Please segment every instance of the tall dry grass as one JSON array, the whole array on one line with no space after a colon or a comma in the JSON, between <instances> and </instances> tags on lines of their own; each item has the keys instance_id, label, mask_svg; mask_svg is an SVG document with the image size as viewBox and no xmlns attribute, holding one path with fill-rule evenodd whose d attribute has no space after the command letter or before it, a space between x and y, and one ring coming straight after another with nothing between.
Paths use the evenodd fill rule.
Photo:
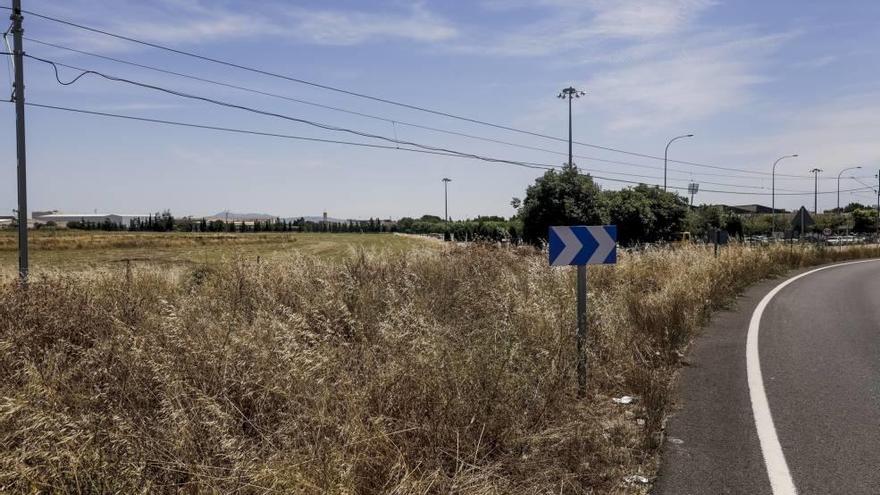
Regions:
<instances>
[{"instance_id":1,"label":"tall dry grass","mask_svg":"<svg viewBox=\"0 0 880 495\"><path fill-rule=\"evenodd\" d=\"M35 250L71 250L94 249L135 248L172 248L226 245L248 245L261 244L269 242L286 243L296 242L301 235L286 233L167 233L141 232L115 232L60 230L32 231L29 240L29 246ZM0 232L0 251L15 251L18 247L18 238L13 231Z\"/></svg>"},{"instance_id":2,"label":"tall dry grass","mask_svg":"<svg viewBox=\"0 0 880 495\"><path fill-rule=\"evenodd\" d=\"M300 255L258 263L236 259L224 265L185 271L93 271L71 276L43 276L21 291L12 281L0 288L0 491L67 493L535 494L640 493L647 488L625 484L623 475L653 473L674 372L688 343L713 310L727 303L748 284L791 268L844 258L880 255L878 248L854 248L846 251L730 248L717 259L699 247L622 256L618 266L590 268L590 392L586 400L576 399L574 372L574 271L549 268L543 256L528 250L475 248L446 251L426 250L403 255L361 254L338 264ZM615 405L610 397L626 394L640 397L632 407Z\"/></svg>"}]
</instances>

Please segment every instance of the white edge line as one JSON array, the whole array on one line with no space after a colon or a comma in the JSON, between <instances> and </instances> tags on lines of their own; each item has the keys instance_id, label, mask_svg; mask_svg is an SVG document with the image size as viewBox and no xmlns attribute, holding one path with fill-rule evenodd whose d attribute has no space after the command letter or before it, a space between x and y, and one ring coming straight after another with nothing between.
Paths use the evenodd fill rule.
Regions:
<instances>
[{"instance_id":1,"label":"white edge line","mask_svg":"<svg viewBox=\"0 0 880 495\"><path fill-rule=\"evenodd\" d=\"M763 381L759 356L759 332L760 322L764 311L776 294L794 281L820 271L853 264L880 261L876 259L869 259L842 263L821 267L790 278L778 285L761 300L754 311L749 324L746 347L747 375L753 414L763 456L772 490L774 495L796 495L797 491L787 465L774 425Z\"/></svg>"}]
</instances>

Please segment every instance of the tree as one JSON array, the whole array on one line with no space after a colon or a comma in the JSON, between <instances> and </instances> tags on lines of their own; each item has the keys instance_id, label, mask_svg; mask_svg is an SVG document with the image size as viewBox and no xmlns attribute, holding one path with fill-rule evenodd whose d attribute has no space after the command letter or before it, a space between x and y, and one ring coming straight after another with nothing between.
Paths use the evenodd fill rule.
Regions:
<instances>
[{"instance_id":1,"label":"tree","mask_svg":"<svg viewBox=\"0 0 880 495\"><path fill-rule=\"evenodd\" d=\"M869 209L870 207L867 206L857 202L853 202L844 207L843 211L846 213L851 213L857 210Z\"/></svg>"},{"instance_id":2,"label":"tree","mask_svg":"<svg viewBox=\"0 0 880 495\"><path fill-rule=\"evenodd\" d=\"M688 212L688 207L685 199L674 193L666 192L655 186L640 185L633 188L606 192L610 222L618 226L618 241L622 244L627 245L639 242L655 242L674 239L677 233L685 229Z\"/></svg>"},{"instance_id":3,"label":"tree","mask_svg":"<svg viewBox=\"0 0 880 495\"><path fill-rule=\"evenodd\" d=\"M523 223L523 240L536 246L546 241L549 227L555 225L599 225L607 223L607 213L604 207L604 198L600 189L589 175L581 174L575 165L566 165L561 171L550 170L528 187L519 213Z\"/></svg>"},{"instance_id":4,"label":"tree","mask_svg":"<svg viewBox=\"0 0 880 495\"><path fill-rule=\"evenodd\" d=\"M852 212L853 220L853 232L866 233L876 231L877 213L875 210L867 209L859 209Z\"/></svg>"}]
</instances>

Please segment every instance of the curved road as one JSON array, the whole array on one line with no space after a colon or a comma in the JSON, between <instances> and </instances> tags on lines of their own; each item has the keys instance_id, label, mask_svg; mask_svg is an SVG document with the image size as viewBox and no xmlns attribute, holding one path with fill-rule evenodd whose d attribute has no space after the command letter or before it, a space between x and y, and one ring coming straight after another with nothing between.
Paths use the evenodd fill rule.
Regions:
<instances>
[{"instance_id":1,"label":"curved road","mask_svg":"<svg viewBox=\"0 0 880 495\"><path fill-rule=\"evenodd\" d=\"M786 278L762 283L746 292L733 311L722 312L693 346L689 366L682 371L679 410L669 421L660 474L653 493L660 495L747 494L814 494L880 494L880 260L858 263L847 263L817 270L806 270L761 304ZM763 312L755 317L756 354L747 360L748 333L752 317L764 305ZM766 417L761 414L761 396L770 410ZM749 370L759 362L758 382Z\"/></svg>"}]
</instances>

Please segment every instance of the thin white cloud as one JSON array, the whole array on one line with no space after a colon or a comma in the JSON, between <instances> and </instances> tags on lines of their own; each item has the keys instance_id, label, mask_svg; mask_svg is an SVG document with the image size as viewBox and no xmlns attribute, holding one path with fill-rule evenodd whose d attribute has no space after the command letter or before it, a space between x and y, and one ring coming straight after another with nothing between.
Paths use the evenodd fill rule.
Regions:
<instances>
[{"instance_id":1,"label":"thin white cloud","mask_svg":"<svg viewBox=\"0 0 880 495\"><path fill-rule=\"evenodd\" d=\"M863 175L875 174L880 166L880 143L876 136L876 129L880 128L880 92L873 91L837 98L811 105L801 106L785 113L778 109L775 113L783 115L778 125L782 131L765 138L758 137L750 142L741 144L744 153L770 156L782 149L794 149L799 153L805 169L816 165L828 173L837 172L845 166L862 165L866 170Z\"/></svg>"},{"instance_id":2,"label":"thin white cloud","mask_svg":"<svg viewBox=\"0 0 880 495\"><path fill-rule=\"evenodd\" d=\"M837 61L839 57L832 55L825 55L796 62L792 64L793 69L814 70L819 69L827 66Z\"/></svg>"},{"instance_id":3,"label":"thin white cloud","mask_svg":"<svg viewBox=\"0 0 880 495\"><path fill-rule=\"evenodd\" d=\"M587 3L592 4L595 11L595 16L592 22L594 31L600 35L624 38L640 38L653 37L676 33L687 27L693 19L713 3L705 0L656 0L649 2L637 0L599 0Z\"/></svg>"},{"instance_id":4,"label":"thin white cloud","mask_svg":"<svg viewBox=\"0 0 880 495\"><path fill-rule=\"evenodd\" d=\"M353 12L325 10L319 11L296 8L288 10L286 14L294 23L287 35L305 41L317 44L340 45L351 45L379 39L397 38L421 42L435 42L453 39L457 34L457 30L449 23L419 6L415 7L404 13L381 13Z\"/></svg>"},{"instance_id":5,"label":"thin white cloud","mask_svg":"<svg viewBox=\"0 0 880 495\"><path fill-rule=\"evenodd\" d=\"M396 39L427 43L448 40L458 36L456 28L447 20L434 14L418 3L402 8L373 9L369 11L333 9L314 9L275 3L264 3L246 11L234 11L221 5L208 5L196 0L164 0L156 2L115 2L102 6L98 0L78 10L69 5L58 8L57 13L67 18L77 19L76 12L104 11L100 26L119 33L159 43L176 44L207 43L222 40L252 39L270 37L317 45L350 45ZM126 44L87 34L65 32L61 37L77 42L80 47L110 51L119 51L131 48Z\"/></svg>"},{"instance_id":6,"label":"thin white cloud","mask_svg":"<svg viewBox=\"0 0 880 495\"><path fill-rule=\"evenodd\" d=\"M674 35L686 30L699 15L714 3L709 0L656 0L649 2L638 0L540 0L533 2L525 2L518 0L488 0L482 5L489 10L539 9L544 15L530 24L498 36L485 36L469 43L463 43L459 48L464 51L494 55L517 56L541 56L564 53L598 52L610 42L621 41L643 40Z\"/></svg>"},{"instance_id":7,"label":"thin white cloud","mask_svg":"<svg viewBox=\"0 0 880 495\"><path fill-rule=\"evenodd\" d=\"M686 48L679 43L659 44L646 51L643 58L610 67L584 83L593 96L593 100L611 116L608 127L613 130L619 130L693 122L742 106L750 101L752 89L769 79L762 73L770 56L789 35L761 36L749 36L746 41L718 34L707 37L693 38Z\"/></svg>"}]
</instances>

